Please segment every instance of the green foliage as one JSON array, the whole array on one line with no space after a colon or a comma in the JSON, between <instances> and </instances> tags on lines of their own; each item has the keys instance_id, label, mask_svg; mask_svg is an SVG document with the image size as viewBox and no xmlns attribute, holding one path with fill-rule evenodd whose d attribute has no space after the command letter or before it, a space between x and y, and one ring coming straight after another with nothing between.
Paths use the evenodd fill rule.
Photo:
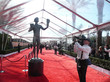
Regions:
<instances>
[{"instance_id":1,"label":"green foliage","mask_svg":"<svg viewBox=\"0 0 110 82\"><path fill-rule=\"evenodd\" d=\"M76 53L65 50L64 53L71 56L76 57L77 57L77 54Z\"/></svg>"},{"instance_id":2,"label":"green foliage","mask_svg":"<svg viewBox=\"0 0 110 82\"><path fill-rule=\"evenodd\" d=\"M13 52L18 51L18 48L15 48L6 50L0 52L0 54L4 54L2 55L8 54ZM23 46L25 47L21 47L21 49L27 48L27 46Z\"/></svg>"},{"instance_id":3,"label":"green foliage","mask_svg":"<svg viewBox=\"0 0 110 82\"><path fill-rule=\"evenodd\" d=\"M90 55L90 57L92 64L96 65L105 69L110 70L110 61L102 59L97 58L95 57L91 57ZM78 55L76 53L68 51L65 50L64 53L71 56L76 57Z\"/></svg>"},{"instance_id":4,"label":"green foliage","mask_svg":"<svg viewBox=\"0 0 110 82\"><path fill-rule=\"evenodd\" d=\"M109 70L110 70L110 61L106 60L93 57L90 57L92 64L93 64L106 69Z\"/></svg>"},{"instance_id":5,"label":"green foliage","mask_svg":"<svg viewBox=\"0 0 110 82\"><path fill-rule=\"evenodd\" d=\"M1 34L0 35L0 51L2 51L2 44L3 46L3 50L11 49L12 47L11 36L7 34L3 33ZM3 39L3 43L2 40L2 38ZM5 38L3 38L3 37L4 37ZM5 48L4 49L4 47L5 47Z\"/></svg>"},{"instance_id":6,"label":"green foliage","mask_svg":"<svg viewBox=\"0 0 110 82\"><path fill-rule=\"evenodd\" d=\"M0 54L6 54L11 53L17 51L17 48L13 48L15 49L11 49L5 50L0 52Z\"/></svg>"}]
</instances>

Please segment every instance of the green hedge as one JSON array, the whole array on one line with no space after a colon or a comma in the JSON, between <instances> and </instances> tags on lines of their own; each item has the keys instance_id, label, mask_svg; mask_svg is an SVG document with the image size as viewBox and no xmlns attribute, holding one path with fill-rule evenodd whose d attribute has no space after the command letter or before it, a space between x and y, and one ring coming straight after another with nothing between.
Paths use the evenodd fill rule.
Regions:
<instances>
[{"instance_id":1,"label":"green hedge","mask_svg":"<svg viewBox=\"0 0 110 82\"><path fill-rule=\"evenodd\" d=\"M95 57L91 57L90 55L90 57L92 64L96 65L105 69L110 70L110 61L102 59L97 58Z\"/></svg>"},{"instance_id":2,"label":"green hedge","mask_svg":"<svg viewBox=\"0 0 110 82\"><path fill-rule=\"evenodd\" d=\"M10 53L17 51L18 51L18 48L12 48L14 49L9 49L4 51L0 51L0 54L4 54L3 55ZM27 48L27 46L23 46L25 47L21 47L21 49Z\"/></svg>"},{"instance_id":3,"label":"green hedge","mask_svg":"<svg viewBox=\"0 0 110 82\"><path fill-rule=\"evenodd\" d=\"M76 57L77 57L77 54L76 53L65 50L64 53L71 56Z\"/></svg>"},{"instance_id":4,"label":"green hedge","mask_svg":"<svg viewBox=\"0 0 110 82\"><path fill-rule=\"evenodd\" d=\"M96 65L105 69L110 70L110 61L108 60L100 59L95 57L91 57L90 55L90 57L92 64ZM76 57L78 55L76 53L68 51L65 50L64 53L71 56Z\"/></svg>"}]
</instances>

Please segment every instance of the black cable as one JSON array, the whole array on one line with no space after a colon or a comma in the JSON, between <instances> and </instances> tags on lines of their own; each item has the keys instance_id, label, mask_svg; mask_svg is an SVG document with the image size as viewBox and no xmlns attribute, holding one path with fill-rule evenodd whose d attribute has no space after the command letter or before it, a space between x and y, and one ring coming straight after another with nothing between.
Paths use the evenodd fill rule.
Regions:
<instances>
[{"instance_id":1,"label":"black cable","mask_svg":"<svg viewBox=\"0 0 110 82\"><path fill-rule=\"evenodd\" d=\"M21 60L21 58L22 60L24 56L22 57L16 61L12 61L10 60L6 57L5 56L6 60L7 60L11 62L17 62Z\"/></svg>"}]
</instances>

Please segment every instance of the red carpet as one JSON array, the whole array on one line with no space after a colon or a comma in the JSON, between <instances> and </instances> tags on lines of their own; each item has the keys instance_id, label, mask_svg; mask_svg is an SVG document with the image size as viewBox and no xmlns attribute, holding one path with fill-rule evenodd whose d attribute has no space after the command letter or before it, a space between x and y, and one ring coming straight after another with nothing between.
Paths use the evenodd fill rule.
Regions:
<instances>
[{"instance_id":1,"label":"red carpet","mask_svg":"<svg viewBox=\"0 0 110 82\"><path fill-rule=\"evenodd\" d=\"M26 74L21 70L25 69L25 58L24 58L17 62L10 62L4 58L3 63L3 70L5 71L4 73L0 73L0 82L79 82L79 80L77 72L76 65L75 61L66 56L58 55L54 55L54 51L52 50L43 50L44 55L39 54L39 57L43 59L44 61L44 74L43 76L35 77L30 77L28 76L28 72L26 72ZM89 67L88 66L87 75L87 82L110 82L110 76L106 75L107 74L100 73L97 71ZM24 51L23 51L19 54L15 54L6 58L10 59L8 60L14 61L18 60L20 58L24 55L28 55L31 50L32 52L32 49L28 49ZM28 64L28 58L27 60L27 66ZM27 68L28 70L28 67Z\"/></svg>"}]
</instances>

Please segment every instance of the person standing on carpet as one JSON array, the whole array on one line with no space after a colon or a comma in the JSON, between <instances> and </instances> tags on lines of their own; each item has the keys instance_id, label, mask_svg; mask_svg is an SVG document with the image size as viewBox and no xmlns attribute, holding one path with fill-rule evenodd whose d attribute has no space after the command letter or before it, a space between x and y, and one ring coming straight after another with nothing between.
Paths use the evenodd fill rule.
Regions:
<instances>
[{"instance_id":1,"label":"person standing on carpet","mask_svg":"<svg viewBox=\"0 0 110 82\"><path fill-rule=\"evenodd\" d=\"M90 42L90 40L88 39L84 39L83 41L84 45L82 47L76 40L74 47L74 52L77 53L77 69L80 81L81 82L86 82L86 73L88 65L88 63L89 62L85 61L89 59L89 55L91 52L91 47L89 46Z\"/></svg>"},{"instance_id":2,"label":"person standing on carpet","mask_svg":"<svg viewBox=\"0 0 110 82\"><path fill-rule=\"evenodd\" d=\"M41 42L40 47L40 52L42 55L42 50L44 47L44 46Z\"/></svg>"},{"instance_id":3,"label":"person standing on carpet","mask_svg":"<svg viewBox=\"0 0 110 82\"><path fill-rule=\"evenodd\" d=\"M18 43L18 53L20 53L20 43Z\"/></svg>"},{"instance_id":4,"label":"person standing on carpet","mask_svg":"<svg viewBox=\"0 0 110 82\"><path fill-rule=\"evenodd\" d=\"M109 60L110 54L109 44L108 46L107 44L104 48L105 54L105 59L108 60Z\"/></svg>"},{"instance_id":5,"label":"person standing on carpet","mask_svg":"<svg viewBox=\"0 0 110 82\"><path fill-rule=\"evenodd\" d=\"M54 46L54 54L58 55L57 54L57 52L58 48L56 43Z\"/></svg>"}]
</instances>

